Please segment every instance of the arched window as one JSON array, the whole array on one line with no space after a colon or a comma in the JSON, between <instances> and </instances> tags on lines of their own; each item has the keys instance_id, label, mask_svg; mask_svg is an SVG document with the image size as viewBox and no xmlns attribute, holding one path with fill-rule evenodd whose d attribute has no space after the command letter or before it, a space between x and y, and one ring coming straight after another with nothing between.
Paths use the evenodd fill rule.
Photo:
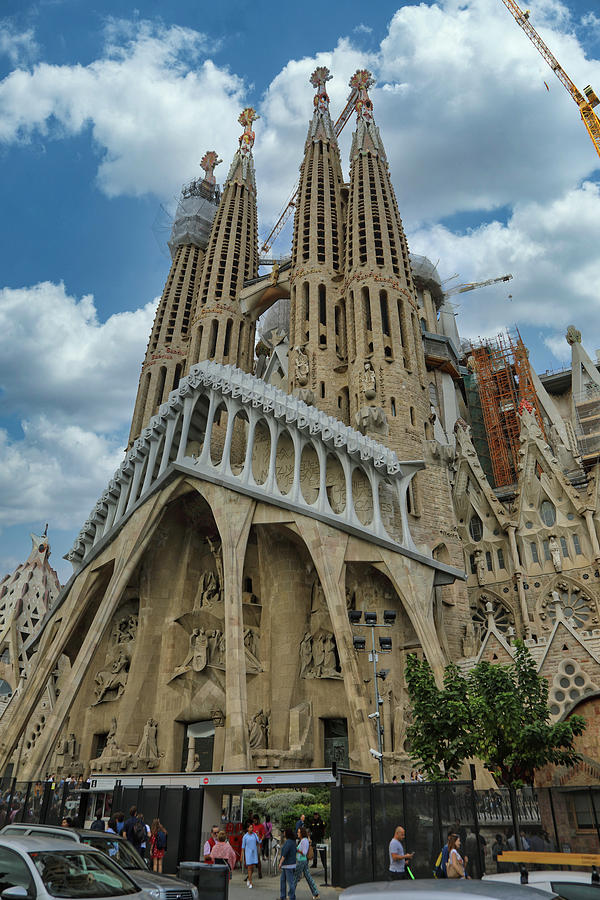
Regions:
<instances>
[{"instance_id":1,"label":"arched window","mask_svg":"<svg viewBox=\"0 0 600 900\"><path fill-rule=\"evenodd\" d=\"M478 515L474 514L471 519L469 523L469 530L471 537L473 541L478 542L482 539L483 533L483 527L482 522Z\"/></svg>"},{"instance_id":2,"label":"arched window","mask_svg":"<svg viewBox=\"0 0 600 900\"><path fill-rule=\"evenodd\" d=\"M541 503L540 512L542 520L547 527L552 527L556 521L556 510L553 504L549 500L545 500Z\"/></svg>"},{"instance_id":3,"label":"arched window","mask_svg":"<svg viewBox=\"0 0 600 900\"><path fill-rule=\"evenodd\" d=\"M214 358L216 350L218 323L216 319L211 322L211 328L209 342L208 352L207 357L210 359Z\"/></svg>"}]
</instances>

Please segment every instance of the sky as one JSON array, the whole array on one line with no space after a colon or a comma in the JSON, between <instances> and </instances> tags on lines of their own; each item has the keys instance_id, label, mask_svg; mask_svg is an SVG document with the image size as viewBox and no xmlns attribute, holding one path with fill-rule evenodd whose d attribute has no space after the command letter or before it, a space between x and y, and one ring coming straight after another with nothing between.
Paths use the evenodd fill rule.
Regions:
<instances>
[{"instance_id":1,"label":"sky","mask_svg":"<svg viewBox=\"0 0 600 900\"><path fill-rule=\"evenodd\" d=\"M168 223L182 184L201 174L197 164L206 150L214 148L225 161L215 174L221 183L237 145L239 111L247 104L257 108L255 156L261 238L266 237L296 183L314 92L307 79L316 65L328 65L334 77L328 86L334 118L346 103L349 77L358 68L370 68L377 82L371 93L411 251L431 258L448 286L512 273L513 282L462 295L457 318L462 337L493 336L506 327L519 327L537 371L564 368L569 361L565 327L575 323L591 356L600 345L600 161L575 104L500 0L440 0L436 3L338 2L311 7L258 0L220 3L80 0L2 0L0 7L0 369L0 577L28 557L30 532L39 533L48 521L53 564L64 584L72 569L62 558L123 456L141 366L155 310L169 268ZM532 0L529 18L580 90L591 83L600 94L600 15L595 0ZM346 173L352 126L350 121L339 140ZM290 252L290 223L273 251L282 255Z\"/></svg>"}]
</instances>

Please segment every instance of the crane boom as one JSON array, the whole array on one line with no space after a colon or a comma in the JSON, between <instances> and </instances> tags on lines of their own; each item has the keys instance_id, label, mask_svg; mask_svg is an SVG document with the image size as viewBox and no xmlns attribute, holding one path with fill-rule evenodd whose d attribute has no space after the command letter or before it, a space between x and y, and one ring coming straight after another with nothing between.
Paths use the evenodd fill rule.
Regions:
<instances>
[{"instance_id":1,"label":"crane boom","mask_svg":"<svg viewBox=\"0 0 600 900\"><path fill-rule=\"evenodd\" d=\"M297 182L293 189L291 196L260 250L261 255L267 254L272 245L288 220L292 212L295 208L299 184ZM354 87L349 96L346 105L334 125L334 132L337 139L346 124L352 112L358 91Z\"/></svg>"},{"instance_id":2,"label":"crane boom","mask_svg":"<svg viewBox=\"0 0 600 900\"><path fill-rule=\"evenodd\" d=\"M599 156L600 156L600 121L593 108L600 102L590 85L584 91L585 96L581 93L529 21L529 12L523 12L514 0L502 0L519 25L529 38L561 82L578 105L582 119Z\"/></svg>"},{"instance_id":3,"label":"crane boom","mask_svg":"<svg viewBox=\"0 0 600 900\"><path fill-rule=\"evenodd\" d=\"M459 294L500 282L507 282L513 279L512 274L505 274L505 275L479 282L463 284L452 288L448 291L444 293L446 299L454 295Z\"/></svg>"}]
</instances>

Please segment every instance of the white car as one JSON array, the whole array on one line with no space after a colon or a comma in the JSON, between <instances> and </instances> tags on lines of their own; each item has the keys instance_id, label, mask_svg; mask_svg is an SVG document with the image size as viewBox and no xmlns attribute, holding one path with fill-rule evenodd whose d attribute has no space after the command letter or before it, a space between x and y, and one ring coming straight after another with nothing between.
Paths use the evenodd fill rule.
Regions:
<instances>
[{"instance_id":1,"label":"white car","mask_svg":"<svg viewBox=\"0 0 600 900\"><path fill-rule=\"evenodd\" d=\"M130 900L153 900L150 894L144 890L119 866L101 852L79 844L68 844L64 841L30 837L23 838L5 836L0 838L0 897L5 900L90 900L97 897L106 900L126 897Z\"/></svg>"},{"instance_id":2,"label":"white car","mask_svg":"<svg viewBox=\"0 0 600 900\"><path fill-rule=\"evenodd\" d=\"M346 889L340 896L344 900L437 900L447 894L449 900L553 900L561 900L561 895L553 893L549 894L518 884L491 882L472 879L417 879L413 881L401 881L379 882L356 885Z\"/></svg>"},{"instance_id":3,"label":"white car","mask_svg":"<svg viewBox=\"0 0 600 900\"><path fill-rule=\"evenodd\" d=\"M571 871L565 870L536 870L528 872L528 881L526 887L530 887L553 894L558 894L565 900L600 900L600 885L592 882L592 877L590 871L580 870ZM521 883L521 872L509 872L484 876L484 881L517 884Z\"/></svg>"}]
</instances>

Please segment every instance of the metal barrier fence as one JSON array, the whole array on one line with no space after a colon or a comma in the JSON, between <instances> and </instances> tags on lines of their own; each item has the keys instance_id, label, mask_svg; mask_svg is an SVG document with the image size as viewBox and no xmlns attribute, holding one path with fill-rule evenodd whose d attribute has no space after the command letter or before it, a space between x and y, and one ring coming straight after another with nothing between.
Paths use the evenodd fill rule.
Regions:
<instances>
[{"instance_id":1,"label":"metal barrier fence","mask_svg":"<svg viewBox=\"0 0 600 900\"><path fill-rule=\"evenodd\" d=\"M600 786L525 788L516 792L514 817L507 789L475 791L471 782L380 784L333 787L331 793L332 884L343 887L362 882L388 879L389 843L398 824L406 829L405 850L414 854L410 867L415 877L432 877L437 858L450 830L460 834L463 854L468 857L467 870L472 877L503 870L496 857L505 849L516 849L518 841L523 849L574 852L600 852Z\"/></svg>"}]
</instances>

